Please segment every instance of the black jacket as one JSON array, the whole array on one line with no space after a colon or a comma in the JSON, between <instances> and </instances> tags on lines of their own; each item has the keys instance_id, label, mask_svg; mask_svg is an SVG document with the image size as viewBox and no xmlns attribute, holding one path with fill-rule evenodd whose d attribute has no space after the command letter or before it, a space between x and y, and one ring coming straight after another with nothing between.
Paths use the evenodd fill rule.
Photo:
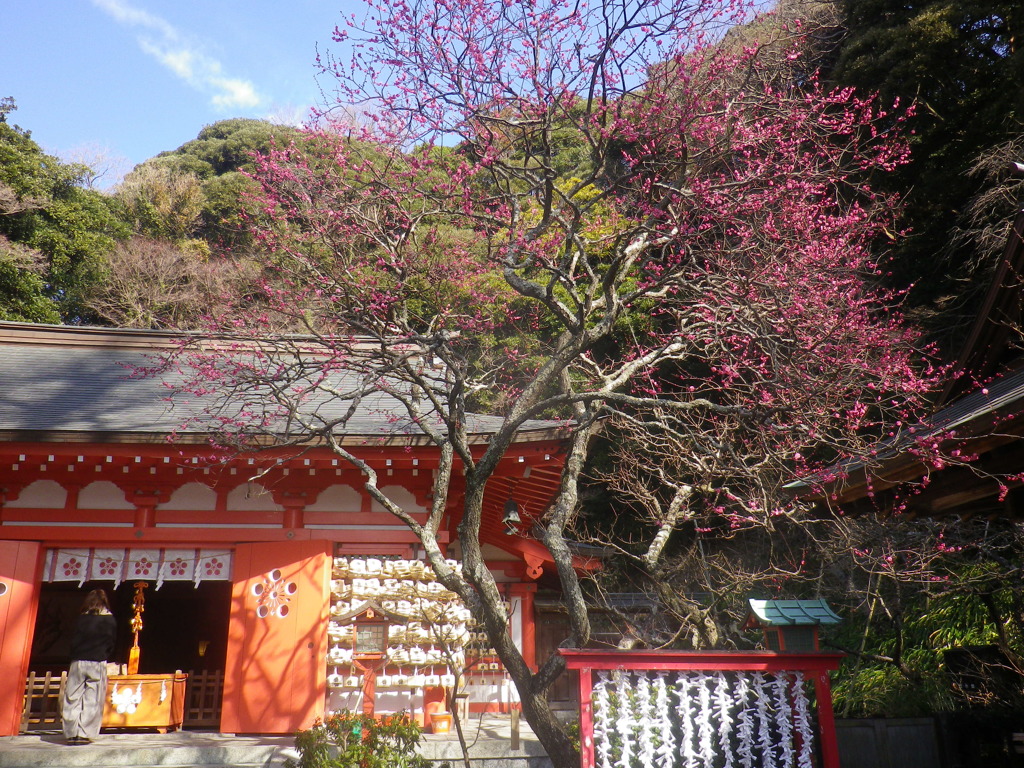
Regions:
<instances>
[{"instance_id":1,"label":"black jacket","mask_svg":"<svg viewBox=\"0 0 1024 768\"><path fill-rule=\"evenodd\" d=\"M116 620L112 614L79 614L71 642L71 660L108 661L113 654L116 638Z\"/></svg>"}]
</instances>

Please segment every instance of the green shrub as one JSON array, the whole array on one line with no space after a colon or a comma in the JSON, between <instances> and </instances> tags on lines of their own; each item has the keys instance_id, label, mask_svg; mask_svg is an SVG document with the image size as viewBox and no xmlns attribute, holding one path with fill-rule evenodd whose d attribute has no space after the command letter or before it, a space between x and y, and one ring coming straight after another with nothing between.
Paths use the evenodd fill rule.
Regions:
<instances>
[{"instance_id":1,"label":"green shrub","mask_svg":"<svg viewBox=\"0 0 1024 768\"><path fill-rule=\"evenodd\" d=\"M310 729L297 731L295 743L300 755L299 761L287 760L287 768L427 768L430 762L416 753L420 738L420 728L410 716L404 713L378 720L368 715L344 712L316 722Z\"/></svg>"}]
</instances>

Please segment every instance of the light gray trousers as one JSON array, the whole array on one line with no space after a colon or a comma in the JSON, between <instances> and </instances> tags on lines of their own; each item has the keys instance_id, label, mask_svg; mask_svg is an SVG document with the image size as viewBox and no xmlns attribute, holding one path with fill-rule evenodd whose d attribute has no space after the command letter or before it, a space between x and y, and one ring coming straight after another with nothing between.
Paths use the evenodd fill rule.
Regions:
<instances>
[{"instance_id":1,"label":"light gray trousers","mask_svg":"<svg viewBox=\"0 0 1024 768\"><path fill-rule=\"evenodd\" d=\"M64 735L66 739L79 738L95 739L98 734L101 725L107 686L107 663L103 661L73 661L70 667L61 704L61 711Z\"/></svg>"}]
</instances>

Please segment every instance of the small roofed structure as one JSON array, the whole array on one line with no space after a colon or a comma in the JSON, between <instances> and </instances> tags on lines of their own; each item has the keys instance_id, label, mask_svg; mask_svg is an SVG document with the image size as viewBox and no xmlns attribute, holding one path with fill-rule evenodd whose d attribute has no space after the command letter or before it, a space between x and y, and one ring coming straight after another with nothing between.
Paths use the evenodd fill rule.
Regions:
<instances>
[{"instance_id":1,"label":"small roofed structure","mask_svg":"<svg viewBox=\"0 0 1024 768\"><path fill-rule=\"evenodd\" d=\"M745 624L746 629L763 629L765 647L771 651L797 653L820 652L818 627L824 625L834 625L841 622L841 618L833 612L824 599L796 600L772 600L750 599L751 612Z\"/></svg>"}]
</instances>

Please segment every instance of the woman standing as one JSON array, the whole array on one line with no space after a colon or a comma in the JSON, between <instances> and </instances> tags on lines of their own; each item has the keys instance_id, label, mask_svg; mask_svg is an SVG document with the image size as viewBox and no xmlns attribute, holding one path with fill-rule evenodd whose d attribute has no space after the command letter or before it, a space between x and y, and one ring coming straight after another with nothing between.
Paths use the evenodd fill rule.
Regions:
<instances>
[{"instance_id":1,"label":"woman standing","mask_svg":"<svg viewBox=\"0 0 1024 768\"><path fill-rule=\"evenodd\" d=\"M63 695L61 709L64 735L68 744L77 745L90 743L98 734L101 725L107 686L107 661L113 653L116 637L116 621L111 612L106 593L103 589L95 589L88 594L78 617L71 642L71 664Z\"/></svg>"}]
</instances>

